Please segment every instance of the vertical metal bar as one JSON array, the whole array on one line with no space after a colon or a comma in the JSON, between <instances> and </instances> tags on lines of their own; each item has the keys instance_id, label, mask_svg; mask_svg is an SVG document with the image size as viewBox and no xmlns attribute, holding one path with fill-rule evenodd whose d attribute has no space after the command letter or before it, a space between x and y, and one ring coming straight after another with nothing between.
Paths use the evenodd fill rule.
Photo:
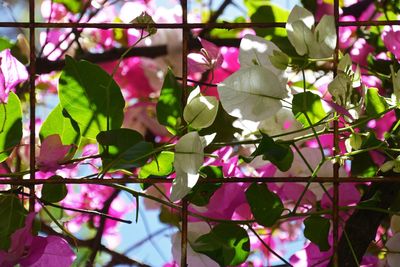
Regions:
<instances>
[{"instance_id":1,"label":"vertical metal bar","mask_svg":"<svg viewBox=\"0 0 400 267\"><path fill-rule=\"evenodd\" d=\"M339 162L335 162L333 168L333 176L334 180L333 187L333 215L332 213L333 223L333 266L338 267L339 265L338 245L339 237L339 170L340 166ZM334 13L336 32L337 41L334 53L334 76L338 75L337 74L337 70L339 51L339 0L334 0ZM338 155L340 153L339 148L339 135L338 128L339 130L338 120L334 120L333 124L334 130L334 155Z\"/></svg>"},{"instance_id":2,"label":"vertical metal bar","mask_svg":"<svg viewBox=\"0 0 400 267\"><path fill-rule=\"evenodd\" d=\"M189 32L190 28L186 27L188 24L187 17L187 13L188 5L187 0L181 0L182 12L182 21L183 25L182 32L182 51L183 49L182 58L182 102L184 106L188 95L187 90L187 75L188 71L187 66L188 44L189 36L190 38ZM181 246L181 267L187 267L187 244L188 222L188 203L185 197L182 200L182 211L181 215L182 219Z\"/></svg>"},{"instance_id":3,"label":"vertical metal bar","mask_svg":"<svg viewBox=\"0 0 400 267\"><path fill-rule=\"evenodd\" d=\"M35 136L36 132L35 125L35 119L36 115L35 108L36 103L35 88L36 63L35 44L35 0L29 0L29 40L30 52L29 75L29 83L30 91L29 95L30 99L30 180L35 180ZM34 211L35 199L34 197L35 193L35 187L33 184L30 188L30 192L29 209L31 212Z\"/></svg>"}]
</instances>

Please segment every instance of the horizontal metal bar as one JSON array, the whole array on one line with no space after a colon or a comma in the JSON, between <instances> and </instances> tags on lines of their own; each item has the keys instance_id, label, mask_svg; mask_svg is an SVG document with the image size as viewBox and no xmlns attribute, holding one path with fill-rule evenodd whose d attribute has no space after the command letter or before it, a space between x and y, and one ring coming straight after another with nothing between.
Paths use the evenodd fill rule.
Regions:
<instances>
[{"instance_id":1,"label":"horizontal metal bar","mask_svg":"<svg viewBox=\"0 0 400 267\"><path fill-rule=\"evenodd\" d=\"M122 28L127 29L131 28L144 29L148 28L149 24L139 23L133 23L129 24L125 23L77 23L73 22L69 23L35 22L36 23L22 22L0 22L0 27L39 28L92 28L105 29ZM244 23L236 23L224 22L222 23L190 23L186 24L182 23L163 23L150 25L153 27L160 29L185 29L208 28L230 29L241 28L285 28L286 22L277 22L255 23L248 22ZM373 26L396 25L400 25L400 20L391 20L387 21L339 21L339 27L356 26Z\"/></svg>"},{"instance_id":2,"label":"horizontal metal bar","mask_svg":"<svg viewBox=\"0 0 400 267\"><path fill-rule=\"evenodd\" d=\"M172 183L173 179L147 178L148 179L130 178L90 179L66 178L64 179L52 179L28 180L5 179L1 179L0 184L19 185L27 186L37 184L112 184L110 183L125 184L148 183L150 184L167 183ZM245 183L260 182L269 183L276 182L305 183L309 182L316 183L332 183L335 181L333 177L319 177L315 178L311 181L309 181L311 177L235 177L228 178L220 179L213 178L203 179L199 179L198 183L210 184L211 183ZM369 182L400 182L400 176L395 176L393 177L343 177L339 179L339 183Z\"/></svg>"},{"instance_id":3,"label":"horizontal metal bar","mask_svg":"<svg viewBox=\"0 0 400 267\"><path fill-rule=\"evenodd\" d=\"M189 29L210 27L213 28L224 28L228 29L239 28L254 27L258 28L277 27L285 27L285 22L279 23L230 23L190 23L186 24L180 23L170 23L152 24L151 27L162 29L182 29L189 28ZM149 24L139 23L130 23L132 24L124 23L73 23L75 22L67 23L57 23L37 22L33 23L33 27L38 28L97 28L101 29L124 28L130 28L145 29L149 27ZM0 22L0 27L14 27L29 28L31 25L31 23L25 22Z\"/></svg>"}]
</instances>

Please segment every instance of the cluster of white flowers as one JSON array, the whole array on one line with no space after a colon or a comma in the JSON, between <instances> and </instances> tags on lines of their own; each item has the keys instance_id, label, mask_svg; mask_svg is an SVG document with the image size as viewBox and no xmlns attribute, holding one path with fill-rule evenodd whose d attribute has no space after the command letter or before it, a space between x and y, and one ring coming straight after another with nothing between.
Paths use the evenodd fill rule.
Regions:
<instances>
[{"instance_id":1,"label":"cluster of white flowers","mask_svg":"<svg viewBox=\"0 0 400 267\"><path fill-rule=\"evenodd\" d=\"M239 55L240 69L218 85L218 93L222 107L232 116L236 117L240 121L251 121L256 125L277 115L282 110L285 99L291 99L287 84L287 75L286 71L290 58L272 42L257 36L247 34L241 39ZM309 11L297 5L290 13L286 26L288 38L299 56L306 56L312 58L324 58L332 56L336 43L336 31L333 16L324 16L314 29L314 17ZM196 131L185 134L177 143L175 149L176 154L174 164L176 175L171 191L171 200L176 201L187 195L196 183L199 177L198 169L203 165L205 143ZM197 87L190 95L183 113L184 118L188 125L195 129L200 129L208 127L214 122L218 109L218 101L215 97L201 95L200 91Z\"/></svg>"}]
</instances>

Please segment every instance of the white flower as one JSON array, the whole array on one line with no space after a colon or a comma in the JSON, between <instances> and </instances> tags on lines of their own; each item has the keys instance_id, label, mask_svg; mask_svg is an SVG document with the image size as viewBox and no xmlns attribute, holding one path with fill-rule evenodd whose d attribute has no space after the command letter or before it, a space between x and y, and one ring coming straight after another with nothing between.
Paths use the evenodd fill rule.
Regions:
<instances>
[{"instance_id":1,"label":"white flower","mask_svg":"<svg viewBox=\"0 0 400 267\"><path fill-rule=\"evenodd\" d=\"M400 69L397 73L397 75L394 71L393 66L391 66L391 73L393 85L393 95L395 96L396 102L400 102Z\"/></svg>"},{"instance_id":2,"label":"white flower","mask_svg":"<svg viewBox=\"0 0 400 267\"><path fill-rule=\"evenodd\" d=\"M191 248L190 243L193 243L199 237L210 232L210 227L207 223L203 222L197 222L193 223L188 223L188 240L189 245L187 248L187 262L188 266L216 267L220 266L217 263L207 256L196 252ZM179 231L172 236L172 254L175 261L179 262L181 255L181 235Z\"/></svg>"},{"instance_id":3,"label":"white flower","mask_svg":"<svg viewBox=\"0 0 400 267\"><path fill-rule=\"evenodd\" d=\"M231 115L243 120L249 120L258 122L274 115L282 108L281 100L288 96L288 92L286 88L286 79L284 70L275 68L269 59L274 53L274 51L281 52L277 46L271 42L259 37L251 35L247 35L241 40L239 59L241 65L241 69L230 76L218 85L218 91L221 103L224 109Z\"/></svg>"},{"instance_id":4,"label":"white flower","mask_svg":"<svg viewBox=\"0 0 400 267\"><path fill-rule=\"evenodd\" d=\"M399 173L400 173L400 157L399 155L396 159L389 161L385 162L380 168L382 172L387 172L393 169L394 172Z\"/></svg>"},{"instance_id":5,"label":"white flower","mask_svg":"<svg viewBox=\"0 0 400 267\"><path fill-rule=\"evenodd\" d=\"M296 5L292 10L288 18L286 25L287 34L290 42L296 50L299 55L307 55L312 58L323 58L332 56L334 50L336 46L336 30L333 16L323 16L318 25L313 29L315 21L312 13L302 7Z\"/></svg>"},{"instance_id":6,"label":"white flower","mask_svg":"<svg viewBox=\"0 0 400 267\"><path fill-rule=\"evenodd\" d=\"M392 267L400 266L400 233L397 233L389 239L386 243L385 245L386 247L390 252L387 253L387 261L389 266Z\"/></svg>"},{"instance_id":7,"label":"white flower","mask_svg":"<svg viewBox=\"0 0 400 267\"><path fill-rule=\"evenodd\" d=\"M224 109L231 115L242 119L246 119L254 121L261 121L276 114L282 107L281 100L287 97L288 95L286 87L273 72L266 68L259 66L242 68L224 80L224 82L218 85L218 91L221 103Z\"/></svg>"},{"instance_id":8,"label":"white flower","mask_svg":"<svg viewBox=\"0 0 400 267\"><path fill-rule=\"evenodd\" d=\"M240 45L239 56L239 60L241 68L248 67L257 66L261 66L269 70L277 76L284 83L286 83L285 73L284 70L276 68L272 63L270 58L274 56L274 52L277 53L283 53L274 43L258 36L247 34L242 39Z\"/></svg>"},{"instance_id":9,"label":"white flower","mask_svg":"<svg viewBox=\"0 0 400 267\"><path fill-rule=\"evenodd\" d=\"M218 105L219 105L218 101L215 97L211 96L203 96L200 92L200 88L198 87L192 91L189 96L187 100L187 104L184 109L183 116L186 122L192 127L198 129L205 128L211 126L215 119L218 111Z\"/></svg>"},{"instance_id":10,"label":"white flower","mask_svg":"<svg viewBox=\"0 0 400 267\"><path fill-rule=\"evenodd\" d=\"M188 194L192 188L196 185L199 175L198 170L203 165L204 157L204 148L212 141L215 136L215 134L202 137L199 136L198 132L190 132L180 138L180 139L175 146L175 151L174 166L176 174L171 190L171 195L170 197L171 201L175 201L179 200Z\"/></svg>"},{"instance_id":11,"label":"white flower","mask_svg":"<svg viewBox=\"0 0 400 267\"><path fill-rule=\"evenodd\" d=\"M295 118L292 111L286 108L281 108L283 109L279 110L275 116L266 119L262 121L258 127L260 131L270 136L282 134L300 129L303 127ZM296 133L279 137L279 139L284 140L289 140L297 136L304 134L304 132L300 133Z\"/></svg>"}]
</instances>

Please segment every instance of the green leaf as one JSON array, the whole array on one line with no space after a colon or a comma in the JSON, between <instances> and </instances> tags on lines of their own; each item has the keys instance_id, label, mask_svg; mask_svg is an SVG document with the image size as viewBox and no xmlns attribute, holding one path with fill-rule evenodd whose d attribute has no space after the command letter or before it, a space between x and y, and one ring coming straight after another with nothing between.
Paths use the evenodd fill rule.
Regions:
<instances>
[{"instance_id":1,"label":"green leaf","mask_svg":"<svg viewBox=\"0 0 400 267\"><path fill-rule=\"evenodd\" d=\"M11 153L13 148L20 143L22 136L22 113L21 104L19 99L15 93L10 92L7 104L0 104L0 162L6 160Z\"/></svg>"},{"instance_id":2,"label":"green leaf","mask_svg":"<svg viewBox=\"0 0 400 267\"><path fill-rule=\"evenodd\" d=\"M300 1L304 8L305 8L310 11L314 14L316 13L317 3L317 1L302 0Z\"/></svg>"},{"instance_id":3,"label":"green leaf","mask_svg":"<svg viewBox=\"0 0 400 267\"><path fill-rule=\"evenodd\" d=\"M375 116L382 113L387 110L388 106L385 100L382 96L379 95L378 90L377 88L368 88L366 93L365 100L366 110L367 114L372 115L370 116Z\"/></svg>"},{"instance_id":4,"label":"green leaf","mask_svg":"<svg viewBox=\"0 0 400 267\"><path fill-rule=\"evenodd\" d=\"M322 106L321 100L319 96L310 92L305 92L294 95L292 103L292 111L297 120L305 127L310 127L309 119L312 125L321 121L327 115ZM308 115L308 119L307 118Z\"/></svg>"},{"instance_id":5,"label":"green leaf","mask_svg":"<svg viewBox=\"0 0 400 267\"><path fill-rule=\"evenodd\" d=\"M152 24L156 24L155 23L152 17L146 12L143 12L133 20L132 21L131 23L134 23L147 24L147 26L145 30L151 35L153 35L157 33L157 28Z\"/></svg>"},{"instance_id":6,"label":"green leaf","mask_svg":"<svg viewBox=\"0 0 400 267\"><path fill-rule=\"evenodd\" d=\"M174 153L169 151L164 151L157 155L155 159L149 163L148 163L142 167L139 173L139 178L144 179L150 176L157 176L162 177L168 175L173 171Z\"/></svg>"},{"instance_id":7,"label":"green leaf","mask_svg":"<svg viewBox=\"0 0 400 267\"><path fill-rule=\"evenodd\" d=\"M353 176L367 177L371 177L375 176L379 168L376 164L372 159L369 152L362 152L364 153L359 153L352 156L351 168L351 172ZM377 138L374 132L371 131L363 134L363 141L361 147L358 149L366 149L371 147L386 146L386 143L378 139Z\"/></svg>"},{"instance_id":8,"label":"green leaf","mask_svg":"<svg viewBox=\"0 0 400 267\"><path fill-rule=\"evenodd\" d=\"M61 105L79 125L80 131L83 136L91 139L95 139L98 133L102 131L121 128L124 114L123 110L125 103L119 87L113 79L100 67L84 60L76 61L70 57L67 57L65 66L61 74L59 81L59 96Z\"/></svg>"},{"instance_id":9,"label":"green leaf","mask_svg":"<svg viewBox=\"0 0 400 267\"><path fill-rule=\"evenodd\" d=\"M68 192L67 188L65 184L59 183L61 184L44 184L41 191L42 199L48 202L54 203L63 200L66 196ZM48 179L55 180L61 180L64 178L63 177L56 175L53 176Z\"/></svg>"},{"instance_id":10,"label":"green leaf","mask_svg":"<svg viewBox=\"0 0 400 267\"><path fill-rule=\"evenodd\" d=\"M10 40L9 39L4 37L0 37L0 51L2 51L6 49L10 49L14 47L15 44Z\"/></svg>"},{"instance_id":11,"label":"green leaf","mask_svg":"<svg viewBox=\"0 0 400 267\"><path fill-rule=\"evenodd\" d=\"M189 202L197 206L205 206L209 203L210 199L217 190L221 187L222 183L197 183L192 189L192 191L185 197ZM206 166L202 168L201 167L200 172L208 176L207 178L218 179L222 179L223 177L222 167L212 166Z\"/></svg>"},{"instance_id":12,"label":"green leaf","mask_svg":"<svg viewBox=\"0 0 400 267\"><path fill-rule=\"evenodd\" d=\"M97 135L97 140L100 145L100 150L103 166L107 171L124 170L130 170L135 167L141 167L146 163L153 150L153 144L144 141L140 133L130 129L121 128L113 130L101 132Z\"/></svg>"},{"instance_id":13,"label":"green leaf","mask_svg":"<svg viewBox=\"0 0 400 267\"><path fill-rule=\"evenodd\" d=\"M249 255L250 245L249 237L246 231L240 226L233 224L223 223L215 226L210 233L200 236L191 246L195 252L205 254L222 266L235 266L244 262Z\"/></svg>"},{"instance_id":14,"label":"green leaf","mask_svg":"<svg viewBox=\"0 0 400 267\"><path fill-rule=\"evenodd\" d=\"M282 213L284 208L281 200L278 195L270 191L265 184L261 184L253 183L245 192L247 200L250 206L253 215L256 221L260 224L267 227L272 227L280 217Z\"/></svg>"},{"instance_id":15,"label":"green leaf","mask_svg":"<svg viewBox=\"0 0 400 267\"><path fill-rule=\"evenodd\" d=\"M56 219L60 221L64 216L65 215L64 210L57 207L47 206L46 207L48 212ZM44 222L48 224L52 223L53 221L53 220L44 209L40 209L39 214L40 219Z\"/></svg>"},{"instance_id":16,"label":"green leaf","mask_svg":"<svg viewBox=\"0 0 400 267\"><path fill-rule=\"evenodd\" d=\"M162 205L160 210L159 217L160 222L178 227L180 227L180 220L181 222L180 214L174 210Z\"/></svg>"},{"instance_id":17,"label":"green leaf","mask_svg":"<svg viewBox=\"0 0 400 267\"><path fill-rule=\"evenodd\" d=\"M378 167L376 166L369 153L367 152L363 152L365 153L360 153L353 156L353 158L351 162L351 174L354 176L367 177L371 177L375 176L376 172L378 171Z\"/></svg>"},{"instance_id":18,"label":"green leaf","mask_svg":"<svg viewBox=\"0 0 400 267\"><path fill-rule=\"evenodd\" d=\"M59 103L48 116L44 122L41 128L39 135L42 140L48 136L55 134L58 134L60 137L63 145L68 145L75 144L78 148L81 138L80 131L77 122L73 120L66 110L62 108Z\"/></svg>"},{"instance_id":19,"label":"green leaf","mask_svg":"<svg viewBox=\"0 0 400 267\"><path fill-rule=\"evenodd\" d=\"M304 230L304 236L319 247L320 251L325 251L329 250L330 246L328 240L330 225L329 219L314 215L311 216L304 220L305 229Z\"/></svg>"},{"instance_id":20,"label":"green leaf","mask_svg":"<svg viewBox=\"0 0 400 267\"><path fill-rule=\"evenodd\" d=\"M383 195L382 197L383 192L381 191L376 191L373 195L373 196L367 199L360 201L357 206L362 207L372 207L379 208L379 206L382 202L383 201L382 199Z\"/></svg>"},{"instance_id":21,"label":"green leaf","mask_svg":"<svg viewBox=\"0 0 400 267\"><path fill-rule=\"evenodd\" d=\"M275 11L273 15L269 14L268 15L270 15L274 17L272 18L267 17L263 18L262 22L286 22L289 15L289 11L285 9L283 9L278 6L271 3L267 3L270 1L265 1L259 0L261 1L255 0L245 0L244 3L248 11L248 16L250 17L254 15L257 11L260 13L262 13L258 10L263 7L270 6L272 7L273 11ZM267 14L264 14L265 17Z\"/></svg>"},{"instance_id":22,"label":"green leaf","mask_svg":"<svg viewBox=\"0 0 400 267\"><path fill-rule=\"evenodd\" d=\"M169 69L164 80L159 99L156 108L158 122L166 127L172 134L176 134L181 121L182 113L182 106L181 102L182 96L182 90L173 73L172 70Z\"/></svg>"},{"instance_id":23,"label":"green leaf","mask_svg":"<svg viewBox=\"0 0 400 267\"><path fill-rule=\"evenodd\" d=\"M283 9L278 6L271 3L266 3L266 5L259 6L259 7L255 9L255 6L253 6L255 11L254 13L250 15L251 22L257 23L280 22L286 22L290 13L287 10ZM271 36L280 36L285 37L287 34L284 28L275 27L273 28L256 28L255 30L257 35L262 37ZM245 1L247 7L251 1ZM265 4L265 1L260 1L264 4Z\"/></svg>"},{"instance_id":24,"label":"green leaf","mask_svg":"<svg viewBox=\"0 0 400 267\"><path fill-rule=\"evenodd\" d=\"M22 205L20 199L13 195L7 194L9 195L0 195L0 249L4 250L8 250L10 246L11 242L11 235L18 229L23 227L26 215L26 211Z\"/></svg>"},{"instance_id":25,"label":"green leaf","mask_svg":"<svg viewBox=\"0 0 400 267\"><path fill-rule=\"evenodd\" d=\"M55 3L59 3L64 5L67 9L73 13L77 13L81 11L82 7L83 1L77 0L54 0Z\"/></svg>"},{"instance_id":26,"label":"green leaf","mask_svg":"<svg viewBox=\"0 0 400 267\"><path fill-rule=\"evenodd\" d=\"M292 164L294 156L292 150L288 144L280 144L274 141L272 138L265 134L262 134L262 139L256 150L255 150L251 156L255 157L263 154L263 159L269 161L277 167L283 172L289 170Z\"/></svg>"},{"instance_id":27,"label":"green leaf","mask_svg":"<svg viewBox=\"0 0 400 267\"><path fill-rule=\"evenodd\" d=\"M213 141L216 142L229 142L233 140L234 140L234 133L241 133L242 130L233 126L233 122L238 118L236 118L228 114L223 108L219 108L215 119L213 123L210 127L203 129L198 133L202 136L203 136L211 134L216 133L216 135ZM206 151L210 151L209 148L206 148Z\"/></svg>"},{"instance_id":28,"label":"green leaf","mask_svg":"<svg viewBox=\"0 0 400 267\"><path fill-rule=\"evenodd\" d=\"M77 254L76 258L72 264L72 266L70 267L81 267L86 266L90 259L90 257L92 253L92 249L87 247L78 247L77 250Z\"/></svg>"}]
</instances>

